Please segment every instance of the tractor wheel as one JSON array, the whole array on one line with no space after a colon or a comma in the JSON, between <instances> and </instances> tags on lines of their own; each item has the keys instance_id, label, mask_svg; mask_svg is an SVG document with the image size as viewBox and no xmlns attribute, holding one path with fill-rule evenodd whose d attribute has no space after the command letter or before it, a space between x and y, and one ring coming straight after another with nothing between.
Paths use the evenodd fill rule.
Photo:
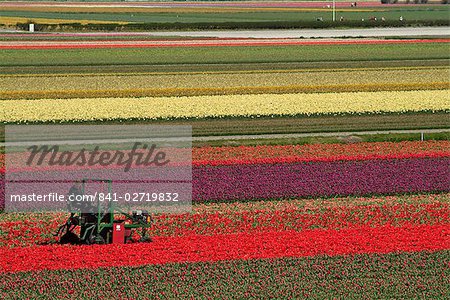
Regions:
<instances>
[{"instance_id":1,"label":"tractor wheel","mask_svg":"<svg viewBox=\"0 0 450 300\"><path fill-rule=\"evenodd\" d=\"M81 243L79 238L75 233L71 232L68 232L61 236L61 237L59 242L62 244L73 244L73 245Z\"/></svg>"}]
</instances>

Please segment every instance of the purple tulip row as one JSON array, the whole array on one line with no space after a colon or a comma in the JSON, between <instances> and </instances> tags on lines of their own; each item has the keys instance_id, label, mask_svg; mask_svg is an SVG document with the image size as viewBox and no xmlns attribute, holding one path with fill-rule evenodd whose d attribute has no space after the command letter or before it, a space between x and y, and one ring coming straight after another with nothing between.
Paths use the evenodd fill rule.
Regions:
<instances>
[{"instance_id":1,"label":"purple tulip row","mask_svg":"<svg viewBox=\"0 0 450 300\"><path fill-rule=\"evenodd\" d=\"M448 191L450 186L450 158L430 158L428 159L401 159L381 160L324 162L263 165L239 165L214 167L210 166L193 168L193 201L219 200L288 198L293 197L310 197L344 195L359 195L443 191Z\"/></svg>"},{"instance_id":2,"label":"purple tulip row","mask_svg":"<svg viewBox=\"0 0 450 300\"><path fill-rule=\"evenodd\" d=\"M323 162L279 164L268 164L194 167L192 177L192 201L270 199L283 198L333 196L427 192L441 192L450 190L450 158L423 158L421 159L401 159L379 160ZM4 174L1 174L0 189L0 209L4 203Z\"/></svg>"}]
</instances>

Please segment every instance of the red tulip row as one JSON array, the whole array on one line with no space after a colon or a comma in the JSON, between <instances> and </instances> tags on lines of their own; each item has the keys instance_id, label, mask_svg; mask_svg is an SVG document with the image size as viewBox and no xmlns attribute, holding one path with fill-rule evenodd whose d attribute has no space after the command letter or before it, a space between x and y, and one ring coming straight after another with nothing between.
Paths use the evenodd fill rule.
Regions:
<instances>
[{"instance_id":1,"label":"red tulip row","mask_svg":"<svg viewBox=\"0 0 450 300\"><path fill-rule=\"evenodd\" d=\"M450 156L450 141L427 141L423 142L415 141L404 141L402 142L374 142L347 144L316 144L294 145L272 145L250 146L226 147L207 147L193 148L192 153L192 158L194 165L213 164L236 164L248 162L255 163L261 161L279 160L280 162L298 159L300 161L330 160L367 159L390 157L408 157L416 155L420 156L435 155L443 155Z\"/></svg>"},{"instance_id":2,"label":"red tulip row","mask_svg":"<svg viewBox=\"0 0 450 300\"><path fill-rule=\"evenodd\" d=\"M376 227L390 225L402 227L422 224L433 225L450 225L450 205L442 203L417 205L411 204L402 205L386 206L373 205L367 206L323 208L319 210L288 209L286 210L241 212L235 213L218 212L210 214L203 214L168 216L161 216L156 219L158 223L154 230L154 234L160 236L182 236L198 234L207 235L243 233L252 233L289 230L301 231L318 228L325 229L341 229L358 228L362 226Z\"/></svg>"},{"instance_id":3,"label":"red tulip row","mask_svg":"<svg viewBox=\"0 0 450 300\"><path fill-rule=\"evenodd\" d=\"M200 166L209 165L213 166L228 165L239 165L262 164L286 164L291 163L314 162L324 162L347 161L379 160L398 159L427 158L441 158L450 156L450 152L443 151L441 152L436 152L426 151L428 152L405 154L373 154L351 155L335 155L327 157L311 157L295 156L277 157L255 158L246 160L241 158L221 160L201 160L193 161L193 166Z\"/></svg>"},{"instance_id":4,"label":"red tulip row","mask_svg":"<svg viewBox=\"0 0 450 300\"><path fill-rule=\"evenodd\" d=\"M218 165L284 163L307 162L316 162L323 161L327 162L343 160L399 159L405 158L444 157L450 156L450 141L406 141L402 142L375 142L348 144L317 144L295 145L272 145L250 146L228 147L197 147L192 149L192 166L213 165ZM0 153L0 172L5 172L4 166L5 160L5 156ZM26 159L20 155L17 159ZM169 151L174 154L174 149Z\"/></svg>"},{"instance_id":5,"label":"red tulip row","mask_svg":"<svg viewBox=\"0 0 450 300\"><path fill-rule=\"evenodd\" d=\"M409 252L426 250L431 251L450 249L450 227L446 225L424 225L399 227L388 225L373 228L367 225L356 228L337 230L329 230L317 229L298 232L294 231L282 231L230 234L209 236L195 235L179 237L155 237L153 242L145 244L74 246L51 245L26 248L14 248L4 247L0 248L0 273L46 270L93 268L121 266L134 266L186 262L215 261L241 259L255 259L285 257L300 257L322 255L341 255L367 253Z\"/></svg>"},{"instance_id":6,"label":"red tulip row","mask_svg":"<svg viewBox=\"0 0 450 300\"><path fill-rule=\"evenodd\" d=\"M192 213L174 215L170 214L154 215L154 225L151 229L151 235L168 237L175 236L228 234L243 233L255 233L290 230L299 231L314 229L341 229L358 228L362 226L370 226L374 227L387 225L400 226L408 226L424 224L433 225L450 225L450 205L447 201L449 194L427 195L395 197L345 198L326 200L288 200L276 201L218 204L205 204L195 205ZM22 214L0 215L0 246L18 247L31 246L39 244L54 243L56 239L51 235L65 220L68 214Z\"/></svg>"},{"instance_id":7,"label":"red tulip row","mask_svg":"<svg viewBox=\"0 0 450 300\"><path fill-rule=\"evenodd\" d=\"M172 1L147 2L143 3L138 1L131 1L126 3L115 1L110 2L102 2L101 6L105 8L112 7L133 8L133 7L160 8L197 8L201 9L206 7L213 8L222 8L224 7L237 8L323 8L330 4L328 1L240 1ZM57 34L47 33L38 33L28 34L31 36L109 36L130 36L143 35L148 36L144 33L134 32L97 32L81 33L62 32ZM400 7L404 6L411 7L423 6L423 4L402 2L400 3L391 3L387 4L379 1L365 1L357 3L358 7ZM38 2L5 2L2 6L9 7L41 7L46 5ZM80 4L76 2L66 2L60 7L97 7L99 4L95 2L87 2ZM353 7L347 2L335 2L335 6L339 8L346 8ZM6 33L3 35L12 36L20 36L16 33Z\"/></svg>"},{"instance_id":8,"label":"red tulip row","mask_svg":"<svg viewBox=\"0 0 450 300\"><path fill-rule=\"evenodd\" d=\"M231 47L254 46L295 46L340 45L364 45L387 44L412 44L435 43L449 43L450 39L400 39L394 40L380 39L360 40L356 39L342 40L309 40L293 39L276 38L272 39L242 39L210 40L166 41L113 41L81 41L73 42L45 41L33 42L33 41L0 43L0 49L10 50L37 49L96 49L125 48L146 48L201 47Z\"/></svg>"}]
</instances>

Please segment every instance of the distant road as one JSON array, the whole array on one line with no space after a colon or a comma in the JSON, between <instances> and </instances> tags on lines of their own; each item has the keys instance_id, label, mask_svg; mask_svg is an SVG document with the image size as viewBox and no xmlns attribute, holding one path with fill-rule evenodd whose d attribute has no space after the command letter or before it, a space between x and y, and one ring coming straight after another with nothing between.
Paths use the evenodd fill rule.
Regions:
<instances>
[{"instance_id":1,"label":"distant road","mask_svg":"<svg viewBox=\"0 0 450 300\"><path fill-rule=\"evenodd\" d=\"M446 133L450 132L450 129L442 128L444 129L428 129L406 130L390 130L368 131L336 132L295 133L281 134L265 134L243 135L202 136L185 137L161 137L141 138L137 137L129 139L125 138L105 139L87 139L47 140L47 137L44 132L43 140L40 139L36 140L13 142L0 142L1 147L9 146L42 145L50 144L55 145L76 145L109 143L140 142L144 142L150 139L153 142L186 142L191 141L195 142L218 141L246 140L269 139L290 139L312 137L342 137L366 135L393 134L418 134L418 139L422 133L425 138L427 134L434 133Z\"/></svg>"},{"instance_id":2,"label":"distant road","mask_svg":"<svg viewBox=\"0 0 450 300\"><path fill-rule=\"evenodd\" d=\"M20 30L8 29L0 28L0 34L5 33L9 34L12 33L20 33L24 31Z\"/></svg>"},{"instance_id":3,"label":"distant road","mask_svg":"<svg viewBox=\"0 0 450 300\"><path fill-rule=\"evenodd\" d=\"M218 31L182 31L160 32L151 32L150 35L161 36L175 36L198 37L238 38L297 38L301 37L308 38L313 38L356 37L375 37L416 36L450 36L450 27L406 27L402 28L369 28L347 29L303 29L281 30L250 30Z\"/></svg>"},{"instance_id":4,"label":"distant road","mask_svg":"<svg viewBox=\"0 0 450 300\"><path fill-rule=\"evenodd\" d=\"M81 36L79 37L94 36L102 37L109 36L156 36L211 38L253 38L264 39L268 38L272 39L283 38L323 38L364 37L378 38L387 37L419 37L423 36L450 37L450 27L404 27L400 28L364 28L342 29L297 29L275 30L248 30L186 31L163 31L141 32L46 32L40 32L33 34L27 33L31 36ZM22 31L6 30L0 29L0 33L7 34L15 34L25 33Z\"/></svg>"}]
</instances>

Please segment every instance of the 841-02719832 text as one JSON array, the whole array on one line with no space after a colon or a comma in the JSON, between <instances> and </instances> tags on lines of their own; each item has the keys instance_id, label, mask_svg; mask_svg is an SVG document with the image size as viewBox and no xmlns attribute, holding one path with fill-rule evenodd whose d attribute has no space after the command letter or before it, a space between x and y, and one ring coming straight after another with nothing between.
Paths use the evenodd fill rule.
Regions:
<instances>
[{"instance_id":1,"label":"841-02719832 text","mask_svg":"<svg viewBox=\"0 0 450 300\"><path fill-rule=\"evenodd\" d=\"M132 202L178 202L179 193L165 192L153 192L125 193L121 194L117 193L99 193L97 192L92 194L74 195L65 195L56 193L44 194L46 195L37 194L19 195L15 194L10 196L10 202L63 202L65 201L70 202L92 202L96 201L105 202L117 202L121 201Z\"/></svg>"}]
</instances>

